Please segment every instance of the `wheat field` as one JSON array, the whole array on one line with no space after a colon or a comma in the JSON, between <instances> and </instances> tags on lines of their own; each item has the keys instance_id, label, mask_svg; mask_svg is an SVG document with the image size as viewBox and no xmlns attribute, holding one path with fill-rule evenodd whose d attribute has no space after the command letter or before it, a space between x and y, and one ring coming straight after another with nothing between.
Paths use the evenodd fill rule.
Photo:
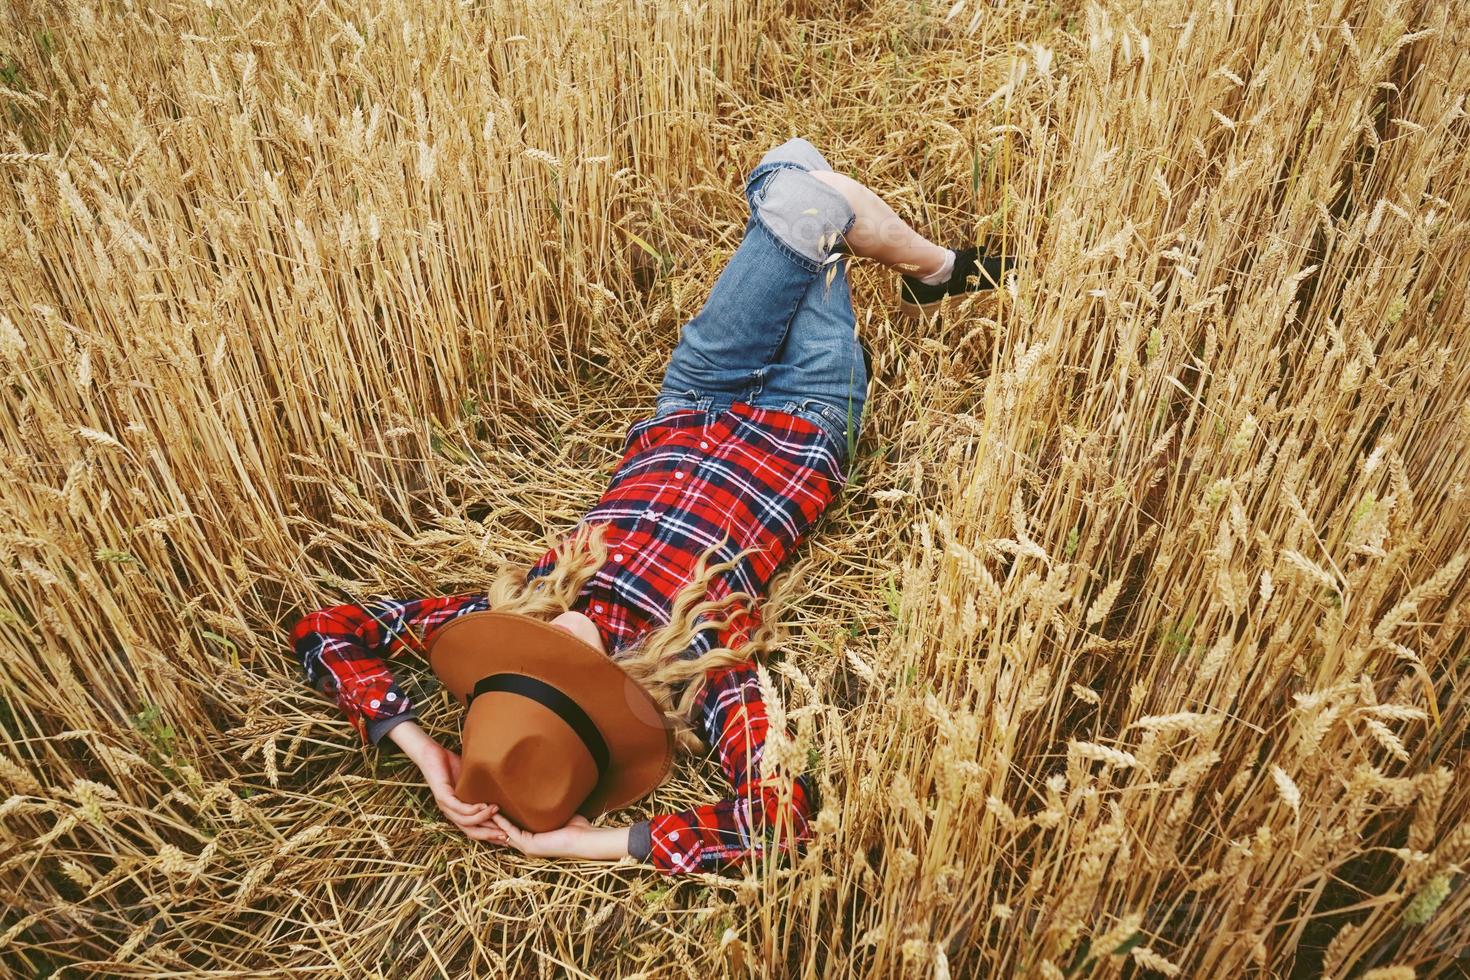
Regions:
<instances>
[{"instance_id":1,"label":"wheat field","mask_svg":"<svg viewBox=\"0 0 1470 980\"><path fill-rule=\"evenodd\" d=\"M8 0L0 22L0 812L0 968L15 976L1008 977L1452 977L1470 969L1470 645L1466 645L1470 446L1470 11L1435 0L988 3L526 2ZM302 684L285 632L304 610L357 597L483 588L503 561L529 561L597 499L629 424L649 414L664 360L741 234L741 178L766 147L804 135L940 242L984 241L1020 259L1003 296L961 302L932 324L900 319L892 274L855 265L855 304L876 377L850 480L775 595L786 653L770 669L792 737L777 749L807 763L823 794L815 839L802 856L723 876L661 877L643 867L530 861L456 834L400 759L361 748L333 705ZM695 756L629 818L718 796L718 768ZM398 667L435 733L452 742L457 717L421 662Z\"/></svg>"}]
</instances>

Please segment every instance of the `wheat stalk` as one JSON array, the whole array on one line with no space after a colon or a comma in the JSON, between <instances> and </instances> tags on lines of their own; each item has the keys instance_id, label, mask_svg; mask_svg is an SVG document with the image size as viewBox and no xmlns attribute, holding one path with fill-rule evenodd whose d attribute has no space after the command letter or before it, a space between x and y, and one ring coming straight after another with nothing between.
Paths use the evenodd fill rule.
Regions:
<instances>
[{"instance_id":1,"label":"wheat stalk","mask_svg":"<svg viewBox=\"0 0 1470 980\"><path fill-rule=\"evenodd\" d=\"M1470 186L1464 115L1470 16L1460 5L1345 0L1322 18L1291 4L896 5L412 3L372 0L349 11L264 0L137 9L82 1L65 8L20 2L0 12L0 482L0 826L1 956L6 972L476 975L1067 976L1128 970L1167 975L1434 976L1453 968L1470 840L1470 784L1453 748L1464 743L1470 441ZM282 627L304 609L375 593L483 589L501 561L530 561L597 498L631 424L651 410L664 360L738 241L747 215L740 179L765 149L801 134L945 245L981 241L1020 260L997 295L963 301L922 325L894 317L894 276L857 260L847 264L875 378L847 489L812 534L784 600L785 660L762 678L794 730L773 752L822 788L817 841L802 857L671 883L635 867L527 862L454 836L401 764L359 750L330 703L300 685ZM696 760L619 823L715 798L723 784ZM430 727L452 740L452 721L419 662L403 658Z\"/></svg>"}]
</instances>

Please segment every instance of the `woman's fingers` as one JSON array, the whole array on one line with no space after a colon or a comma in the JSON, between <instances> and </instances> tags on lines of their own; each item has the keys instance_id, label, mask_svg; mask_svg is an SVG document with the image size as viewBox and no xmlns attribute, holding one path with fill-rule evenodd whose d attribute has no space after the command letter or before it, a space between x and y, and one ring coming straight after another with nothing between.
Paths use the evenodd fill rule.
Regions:
<instances>
[{"instance_id":1,"label":"woman's fingers","mask_svg":"<svg viewBox=\"0 0 1470 980\"><path fill-rule=\"evenodd\" d=\"M507 843L507 839L504 833L494 826L477 826L462 828L467 837L477 841L501 844Z\"/></svg>"},{"instance_id":2,"label":"woman's fingers","mask_svg":"<svg viewBox=\"0 0 1470 980\"><path fill-rule=\"evenodd\" d=\"M480 804L484 807L477 815L466 819L461 825L464 826L473 826L490 825L491 819L499 810L498 805L494 804Z\"/></svg>"},{"instance_id":3,"label":"woman's fingers","mask_svg":"<svg viewBox=\"0 0 1470 980\"><path fill-rule=\"evenodd\" d=\"M456 822L465 823L477 823L482 821L489 811L489 804L467 804L450 795L446 796L435 795L443 810L455 817Z\"/></svg>"},{"instance_id":4,"label":"woman's fingers","mask_svg":"<svg viewBox=\"0 0 1470 980\"><path fill-rule=\"evenodd\" d=\"M494 824L501 831L509 845L524 853L529 854L530 835L526 833L517 827L501 814L496 813L492 818Z\"/></svg>"},{"instance_id":5,"label":"woman's fingers","mask_svg":"<svg viewBox=\"0 0 1470 980\"><path fill-rule=\"evenodd\" d=\"M461 827L467 827L483 825L499 810L495 804L466 804L451 796L448 801L438 798L441 810L457 825ZM471 808L469 813L464 812L466 807Z\"/></svg>"},{"instance_id":6,"label":"woman's fingers","mask_svg":"<svg viewBox=\"0 0 1470 980\"><path fill-rule=\"evenodd\" d=\"M467 803L461 800L454 794L451 784L446 780L433 780L430 785L431 790L442 808L453 811L461 817L468 819L478 819L484 816L486 810L493 804L475 803Z\"/></svg>"},{"instance_id":7,"label":"woman's fingers","mask_svg":"<svg viewBox=\"0 0 1470 980\"><path fill-rule=\"evenodd\" d=\"M458 820L446 811L442 812L468 837L474 840L486 842L504 843L504 834L491 823L470 821L466 822Z\"/></svg>"},{"instance_id":8,"label":"woman's fingers","mask_svg":"<svg viewBox=\"0 0 1470 980\"><path fill-rule=\"evenodd\" d=\"M498 805L491 803L472 803L459 799L454 790L459 778L462 762L458 754L442 747L431 739L411 756L419 767L441 813L452 823L473 839L504 843L504 833L488 822L499 810Z\"/></svg>"},{"instance_id":9,"label":"woman's fingers","mask_svg":"<svg viewBox=\"0 0 1470 980\"><path fill-rule=\"evenodd\" d=\"M461 757L456 753L446 750L446 756L448 761L449 775L449 779L452 784L457 784L460 777L462 764Z\"/></svg>"},{"instance_id":10,"label":"woman's fingers","mask_svg":"<svg viewBox=\"0 0 1470 980\"><path fill-rule=\"evenodd\" d=\"M441 810L449 821L471 838L478 840L494 840L502 835L501 831L490 822L488 814L484 819L464 819L441 807Z\"/></svg>"}]
</instances>

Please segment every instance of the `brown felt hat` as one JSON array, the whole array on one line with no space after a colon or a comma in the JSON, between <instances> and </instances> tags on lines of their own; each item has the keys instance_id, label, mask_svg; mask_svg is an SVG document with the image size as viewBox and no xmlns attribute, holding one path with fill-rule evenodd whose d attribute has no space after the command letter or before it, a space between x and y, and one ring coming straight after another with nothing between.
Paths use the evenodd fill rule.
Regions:
<instances>
[{"instance_id":1,"label":"brown felt hat","mask_svg":"<svg viewBox=\"0 0 1470 980\"><path fill-rule=\"evenodd\" d=\"M651 696L604 653L569 632L537 618L513 613L479 612L461 616L435 631L428 639L428 661L440 681L467 707L462 726L462 770L454 793L465 802L494 802L515 825L534 833L560 828L578 812L589 819L635 801L655 789L666 777L674 757L673 727Z\"/></svg>"}]
</instances>

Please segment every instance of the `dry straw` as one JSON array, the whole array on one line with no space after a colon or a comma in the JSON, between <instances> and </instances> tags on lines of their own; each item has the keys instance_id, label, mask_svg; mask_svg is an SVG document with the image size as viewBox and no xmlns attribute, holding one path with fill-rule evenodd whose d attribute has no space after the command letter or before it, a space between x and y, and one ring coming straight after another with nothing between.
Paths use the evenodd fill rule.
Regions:
<instances>
[{"instance_id":1,"label":"dry straw","mask_svg":"<svg viewBox=\"0 0 1470 980\"><path fill-rule=\"evenodd\" d=\"M982 4L585 3L61 4L16 0L0 19L0 770L0 959L7 972L548 976L1437 976L1464 960L1470 832L1466 695L1470 223L1466 6L1431 2ZM892 277L858 266L855 296L876 379L848 490L817 530L782 598L787 667L769 672L795 732L780 756L811 768L822 791L819 838L801 859L669 883L638 867L533 863L457 838L401 763L359 750L344 721L297 680L284 629L306 607L382 592L487 588L503 563L529 561L596 498L629 424L650 410L662 361L736 241L745 217L738 179L766 147L801 133L944 241L981 239L1022 259L1000 299L961 303L937 324L899 322ZM649 804L677 808L717 794L717 772L694 759ZM449 738L456 718L420 663L402 665L432 727Z\"/></svg>"}]
</instances>

